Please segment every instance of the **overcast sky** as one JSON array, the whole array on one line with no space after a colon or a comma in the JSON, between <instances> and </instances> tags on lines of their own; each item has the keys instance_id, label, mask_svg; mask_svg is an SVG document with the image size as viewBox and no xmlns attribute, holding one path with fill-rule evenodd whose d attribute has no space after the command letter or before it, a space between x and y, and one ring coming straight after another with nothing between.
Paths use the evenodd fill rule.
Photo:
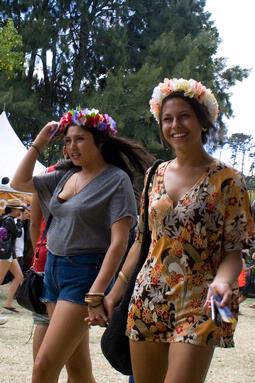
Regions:
<instances>
[{"instance_id":1,"label":"overcast sky","mask_svg":"<svg viewBox=\"0 0 255 383\"><path fill-rule=\"evenodd\" d=\"M255 106L255 45L254 41L255 37L255 0L207 0L205 9L211 13L211 20L215 20L214 21L219 33L222 42L219 47L217 55L227 58L227 65L239 65L244 68L251 68L251 73L247 79L233 87L231 101L234 112L234 117L227 121L229 137L233 133L241 133L253 135L255 142L255 120L254 116ZM230 154L224 153L222 159L227 162Z\"/></svg>"}]
</instances>

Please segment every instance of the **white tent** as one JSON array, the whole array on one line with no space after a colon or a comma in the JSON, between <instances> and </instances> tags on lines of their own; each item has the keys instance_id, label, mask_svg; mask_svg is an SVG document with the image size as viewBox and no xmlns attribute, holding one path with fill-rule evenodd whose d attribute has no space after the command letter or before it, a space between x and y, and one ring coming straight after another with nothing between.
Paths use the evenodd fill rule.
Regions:
<instances>
[{"instance_id":1,"label":"white tent","mask_svg":"<svg viewBox=\"0 0 255 383\"><path fill-rule=\"evenodd\" d=\"M18 165L25 154L27 150L13 129L9 122L5 112L3 111L0 116L0 191L7 192L11 192L15 191L8 185L13 176L15 172ZM37 160L34 171L34 175L44 172L46 168ZM9 180L9 182L5 182L7 181L6 176Z\"/></svg>"}]
</instances>

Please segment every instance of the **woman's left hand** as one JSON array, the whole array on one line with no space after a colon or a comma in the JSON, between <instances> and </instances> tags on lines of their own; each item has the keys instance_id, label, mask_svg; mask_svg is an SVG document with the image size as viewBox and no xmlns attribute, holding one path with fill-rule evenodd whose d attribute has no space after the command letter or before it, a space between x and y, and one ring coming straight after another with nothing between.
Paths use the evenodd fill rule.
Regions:
<instances>
[{"instance_id":1,"label":"woman's left hand","mask_svg":"<svg viewBox=\"0 0 255 383\"><path fill-rule=\"evenodd\" d=\"M209 287L206 300L204 307L206 310L210 309L211 303L211 296L216 295L216 294L220 295L222 299L220 304L221 308L229 304L232 297L232 288L228 282L223 280L214 280L209 286Z\"/></svg>"},{"instance_id":2,"label":"woman's left hand","mask_svg":"<svg viewBox=\"0 0 255 383\"><path fill-rule=\"evenodd\" d=\"M106 315L105 314L104 308L103 304L97 307L88 306L88 312L89 316L84 319L88 324L90 326L95 326L106 327L108 324L108 320Z\"/></svg>"}]
</instances>

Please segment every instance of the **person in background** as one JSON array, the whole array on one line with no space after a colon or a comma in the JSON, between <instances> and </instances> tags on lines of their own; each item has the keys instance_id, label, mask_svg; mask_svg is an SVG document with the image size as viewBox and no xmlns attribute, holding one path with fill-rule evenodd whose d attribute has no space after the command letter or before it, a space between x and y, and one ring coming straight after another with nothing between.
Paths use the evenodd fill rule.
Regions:
<instances>
[{"instance_id":1,"label":"person in background","mask_svg":"<svg viewBox=\"0 0 255 383\"><path fill-rule=\"evenodd\" d=\"M32 201L31 205L32 207L31 211L30 234L31 240L34 251L33 263L32 264L33 269L38 272L44 272L45 265L46 261L47 252L46 243L46 238L47 237L43 238L43 234L46 226L43 218L39 200L38 196L35 192L32 196ZM35 326L33 334L33 359L34 361L37 354L47 329L49 322L48 315L33 313L33 321Z\"/></svg>"},{"instance_id":2,"label":"person in background","mask_svg":"<svg viewBox=\"0 0 255 383\"><path fill-rule=\"evenodd\" d=\"M162 141L175 152L175 158L160 164L154 177L149 195L149 225L151 233L151 243L147 258L137 277L129 308L126 334L129 338L132 365L135 383L204 383L212 359L215 347L234 347L233 337L238 313L238 293L237 278L242 268L241 255L242 249L254 244L254 225L251 214L248 194L242 174L211 156L205 149L204 145L210 133L214 133L218 110L218 104L212 92L198 81L181 79L166 79L154 89L150 103L151 111L158 122ZM126 283L137 261L142 242L144 210L142 201L136 240L130 251L122 268L122 273L109 293L104 300L106 320L110 320L113 308L119 301L126 287ZM234 316L229 323L213 321L211 317L210 303L212 295L220 295L220 307L229 306ZM96 313L90 312L90 324L94 323Z\"/></svg>"},{"instance_id":3,"label":"person in background","mask_svg":"<svg viewBox=\"0 0 255 383\"><path fill-rule=\"evenodd\" d=\"M15 243L15 251L16 257L21 268L21 270L23 270L23 266L24 250L25 243L24 238L24 227L22 224L21 230L22 232L20 237L16 238ZM22 223L27 219L28 215L27 208L26 210L25 205L21 211L20 209L20 214L18 218L15 219L16 224L18 219L22 221Z\"/></svg>"},{"instance_id":4,"label":"person in background","mask_svg":"<svg viewBox=\"0 0 255 383\"><path fill-rule=\"evenodd\" d=\"M38 272L44 272L47 255L47 249L46 244L47 242L46 237L44 234L46 227L45 221L43 217L37 192L32 195L31 211L30 236L34 252L34 255L32 265L33 269ZM35 361L37 354L47 330L49 323L49 319L48 314L43 314L33 313L33 322L35 326L33 334L33 343L32 347L33 351L33 360ZM57 167L57 164L47 167L47 173L55 171ZM81 353L80 363L80 367L76 363L76 368L82 368L85 363L82 358L82 354ZM67 158L66 154L65 145L63 149L64 158ZM67 379L67 383L71 383L68 377ZM86 352L86 344L84 349Z\"/></svg>"},{"instance_id":5,"label":"person in background","mask_svg":"<svg viewBox=\"0 0 255 383\"><path fill-rule=\"evenodd\" d=\"M57 383L62 366L66 365L71 383L96 383L92 371L89 349L89 337L88 326L84 319L91 312L95 313L94 324L104 325L105 315L101 316L101 308L104 293L110 285L127 247L130 228L136 224L136 205L132 185L133 171L144 173L151 160L151 156L139 145L117 136L116 123L109 115L100 113L95 109L71 110L64 114L59 122L51 121L41 130L18 168L10 185L17 189L38 194L45 220L52 214L52 220L47 233L47 246L48 250L45 271L43 299L47 306L50 322L36 357L33 370L32 383ZM33 169L38 155L56 135L62 135L70 159L63 170L32 177ZM76 361L79 367L82 353L85 357L83 367L72 370L68 368L69 361L74 367ZM84 355L84 341L86 345L86 351Z\"/></svg>"},{"instance_id":6,"label":"person in background","mask_svg":"<svg viewBox=\"0 0 255 383\"><path fill-rule=\"evenodd\" d=\"M40 202L37 194L35 192L32 197L31 219L30 232L31 240L34 251L33 263L32 266L36 272L44 272L47 255L46 238L44 235L46 224L41 211ZM40 348L42 342L47 330L49 323L49 319L48 314L43 314L33 313L33 321L35 326L33 334L33 342L32 346L33 354L33 360L35 361L38 352ZM83 356L81 352L80 357L80 366L78 366L77 361L75 368L83 368L85 362L82 358ZM47 172L55 171L55 166L47 167ZM68 377L67 379L67 383L71 383ZM73 369L72 364L68 368ZM84 349L86 352L86 347Z\"/></svg>"},{"instance_id":7,"label":"person in background","mask_svg":"<svg viewBox=\"0 0 255 383\"><path fill-rule=\"evenodd\" d=\"M15 243L16 239L22 235L22 221L19 219L17 219L19 217L23 207L18 199L8 199L5 210L5 214L3 218L2 226L6 228L8 233L11 237L12 241L12 245L10 253L10 257L7 259L0 259L0 286L9 270L12 275L13 275L13 279L10 286L6 300L3 306L4 309L14 312L19 312L13 305L13 297L19 285L23 279L23 274L19 264L16 257L15 250ZM16 218L17 222L14 222Z\"/></svg>"},{"instance_id":8,"label":"person in background","mask_svg":"<svg viewBox=\"0 0 255 383\"><path fill-rule=\"evenodd\" d=\"M24 274L32 265L33 253L33 249L30 236L30 223L31 207L30 203L25 206L26 214L26 218L23 222L24 234L24 253L22 269Z\"/></svg>"},{"instance_id":9,"label":"person in background","mask_svg":"<svg viewBox=\"0 0 255 383\"><path fill-rule=\"evenodd\" d=\"M238 301L239 305L247 299L251 283L252 273L254 266L252 266L248 267L246 263L247 255L247 251L242 251L242 269L238 277L239 297Z\"/></svg>"},{"instance_id":10,"label":"person in background","mask_svg":"<svg viewBox=\"0 0 255 383\"><path fill-rule=\"evenodd\" d=\"M21 204L22 208L20 211L20 215L16 218L15 219L15 223L19 225L19 220L22 224L21 229L21 236L16 238L14 245L14 251L15 255L20 267L20 268L23 273L23 267L24 249L25 245L24 234L24 229L23 225L24 221L28 219L29 215L27 207ZM14 306L13 302L17 288L16 281L12 278L8 288L7 300L4 307L5 308L17 313L18 312L19 312ZM11 271L8 272L11 273Z\"/></svg>"},{"instance_id":11,"label":"person in background","mask_svg":"<svg viewBox=\"0 0 255 383\"><path fill-rule=\"evenodd\" d=\"M8 318L2 315L0 315L0 325L3 325L7 323L8 319Z\"/></svg>"},{"instance_id":12,"label":"person in background","mask_svg":"<svg viewBox=\"0 0 255 383\"><path fill-rule=\"evenodd\" d=\"M251 280L251 284L255 284L255 263L254 265L255 257L255 252L253 252L252 257L253 262L251 276L250 274ZM249 307L255 309L255 303L254 303L249 306Z\"/></svg>"}]
</instances>

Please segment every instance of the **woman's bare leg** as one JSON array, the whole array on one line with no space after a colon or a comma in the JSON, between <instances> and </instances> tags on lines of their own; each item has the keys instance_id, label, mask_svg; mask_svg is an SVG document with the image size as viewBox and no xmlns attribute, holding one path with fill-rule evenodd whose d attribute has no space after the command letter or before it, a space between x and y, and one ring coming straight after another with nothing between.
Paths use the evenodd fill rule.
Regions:
<instances>
[{"instance_id":1,"label":"woman's bare leg","mask_svg":"<svg viewBox=\"0 0 255 383\"><path fill-rule=\"evenodd\" d=\"M2 284L2 281L3 283L5 277L11 266L11 263L13 263L8 261L2 260L0 262L0 284Z\"/></svg>"},{"instance_id":2,"label":"woman's bare leg","mask_svg":"<svg viewBox=\"0 0 255 383\"><path fill-rule=\"evenodd\" d=\"M164 343L160 343L145 341L130 341L130 345L131 357L133 372L135 383L163 383L167 372L168 362L168 354L169 344ZM174 381L170 383L175 383Z\"/></svg>"},{"instance_id":3,"label":"woman's bare leg","mask_svg":"<svg viewBox=\"0 0 255 383\"><path fill-rule=\"evenodd\" d=\"M64 301L58 301L53 312L54 305L47 305L49 308L49 313L51 320L35 361L33 370L32 383L57 383L60 372L62 368L68 361L71 357L83 338L88 340L88 327L84 320L87 315L87 310L85 306L80 305ZM83 362L83 370L85 371L86 377L92 376L91 369L91 362L86 365L86 361L90 361L89 357ZM84 383L84 377L83 380L72 381L72 383ZM87 380L86 383L95 383L94 379L92 380Z\"/></svg>"},{"instance_id":4,"label":"woman's bare leg","mask_svg":"<svg viewBox=\"0 0 255 383\"><path fill-rule=\"evenodd\" d=\"M169 358L168 369L164 383L203 383L205 380L213 355L214 351L214 347L206 347L194 345L186 343L172 343L169 348Z\"/></svg>"},{"instance_id":5,"label":"woman's bare leg","mask_svg":"<svg viewBox=\"0 0 255 383\"><path fill-rule=\"evenodd\" d=\"M37 324L36 326L35 324L35 329L33 335L33 360L35 360L37 354L40 348L42 342L47 330L48 326L48 325Z\"/></svg>"},{"instance_id":6,"label":"woman's bare leg","mask_svg":"<svg viewBox=\"0 0 255 383\"><path fill-rule=\"evenodd\" d=\"M208 369L210 365L214 350L213 348L199 346L183 343L173 343L169 346L168 344L142 341L138 342L130 341L130 345L131 357L135 383L204 383Z\"/></svg>"},{"instance_id":7,"label":"woman's bare leg","mask_svg":"<svg viewBox=\"0 0 255 383\"><path fill-rule=\"evenodd\" d=\"M20 266L17 260L18 259L14 259L11 264L9 270L13 276L14 277L8 288L7 298L5 302L4 306L9 307L13 307L13 300L17 289L23 279L23 274Z\"/></svg>"},{"instance_id":8,"label":"woman's bare leg","mask_svg":"<svg viewBox=\"0 0 255 383\"><path fill-rule=\"evenodd\" d=\"M68 374L69 379L68 382L76 383L77 382L85 382L96 383L96 382L92 374L92 368L90 356L89 345L89 331L87 331L84 337L72 355L66 363L66 367Z\"/></svg>"}]
</instances>

